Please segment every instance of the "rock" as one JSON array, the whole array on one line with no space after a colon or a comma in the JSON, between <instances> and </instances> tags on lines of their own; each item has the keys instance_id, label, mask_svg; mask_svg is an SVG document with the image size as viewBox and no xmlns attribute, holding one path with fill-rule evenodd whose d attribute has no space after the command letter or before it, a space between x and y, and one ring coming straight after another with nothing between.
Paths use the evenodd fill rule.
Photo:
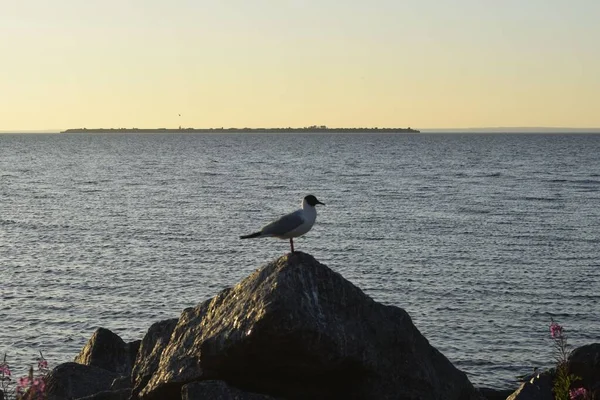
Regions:
<instances>
[{"instance_id":1,"label":"rock","mask_svg":"<svg viewBox=\"0 0 600 400\"><path fill-rule=\"evenodd\" d=\"M512 394L514 390L504 389L481 388L478 388L479 393L487 400L504 400Z\"/></svg>"},{"instance_id":2,"label":"rock","mask_svg":"<svg viewBox=\"0 0 600 400\"><path fill-rule=\"evenodd\" d=\"M282 257L252 274L234 287L223 291L215 297L195 307L184 310L160 359L159 366L140 393L140 399L177 399L183 385L195 381L219 379L246 391L293 399L472 399L481 398L465 375L457 369L423 337L404 310L376 303L358 288L307 254L297 252Z\"/></svg>"},{"instance_id":3,"label":"rock","mask_svg":"<svg viewBox=\"0 0 600 400\"><path fill-rule=\"evenodd\" d=\"M170 339L172 333L177 323L178 319L175 318L155 323L151 326L142 340L135 363L133 367L131 380L133 384L132 398L136 398L138 393L145 387L149 380L158 368L160 358Z\"/></svg>"},{"instance_id":4,"label":"rock","mask_svg":"<svg viewBox=\"0 0 600 400\"><path fill-rule=\"evenodd\" d=\"M182 388L182 400L275 400L275 398L267 395L245 392L227 385L227 382L211 380L209 381L196 382L184 385Z\"/></svg>"},{"instance_id":5,"label":"rock","mask_svg":"<svg viewBox=\"0 0 600 400\"><path fill-rule=\"evenodd\" d=\"M583 386L589 389L600 391L600 343L594 343L574 349L570 354L568 359L569 365L569 372L581 378L582 382L578 382L578 386Z\"/></svg>"},{"instance_id":6,"label":"rock","mask_svg":"<svg viewBox=\"0 0 600 400\"><path fill-rule=\"evenodd\" d=\"M552 391L552 385L554 373L554 370L550 370L539 374L528 381L521 384L519 388L515 392L508 396L506 400L555 400Z\"/></svg>"},{"instance_id":7,"label":"rock","mask_svg":"<svg viewBox=\"0 0 600 400\"><path fill-rule=\"evenodd\" d=\"M596 343L579 347L573 350L568 357L568 372L582 379L576 382L571 388L583 386L592 393L591 398L600 398L600 344ZM554 368L538 374L538 375L529 381L522 384L507 400L553 400L554 398L552 391L555 372Z\"/></svg>"},{"instance_id":8,"label":"rock","mask_svg":"<svg viewBox=\"0 0 600 400\"><path fill-rule=\"evenodd\" d=\"M132 385L131 378L130 376L120 376L113 381L110 387L111 392L112 391L124 389L132 389Z\"/></svg>"},{"instance_id":9,"label":"rock","mask_svg":"<svg viewBox=\"0 0 600 400\"><path fill-rule=\"evenodd\" d=\"M48 400L57 400L76 399L82 397L89 396L109 389L113 380L119 376L118 374L101 368L72 362L68 362L57 366L49 373L46 379L46 392L48 396Z\"/></svg>"},{"instance_id":10,"label":"rock","mask_svg":"<svg viewBox=\"0 0 600 400\"><path fill-rule=\"evenodd\" d=\"M130 375L137 353L141 341L125 343L120 337L109 330L102 328L98 328L94 333L85 346L74 360L76 363L98 367L123 375Z\"/></svg>"},{"instance_id":11,"label":"rock","mask_svg":"<svg viewBox=\"0 0 600 400\"><path fill-rule=\"evenodd\" d=\"M120 389L122 390L107 391L103 391L90 396L82 397L76 400L129 400L131 393L131 389Z\"/></svg>"}]
</instances>

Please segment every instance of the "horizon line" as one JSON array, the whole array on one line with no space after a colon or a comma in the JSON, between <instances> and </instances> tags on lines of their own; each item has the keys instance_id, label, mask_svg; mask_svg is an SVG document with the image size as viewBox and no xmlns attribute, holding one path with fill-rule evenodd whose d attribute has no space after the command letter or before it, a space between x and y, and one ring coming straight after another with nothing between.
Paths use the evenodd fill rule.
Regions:
<instances>
[{"instance_id":1,"label":"horizon line","mask_svg":"<svg viewBox=\"0 0 600 400\"><path fill-rule=\"evenodd\" d=\"M452 133L484 132L497 133L507 132L516 133L544 133L549 131L558 133L581 132L591 133L594 132L600 133L600 127L565 127L543 126L498 126L476 127L456 127L434 128L418 128L408 127L404 128L394 127L337 127L310 126L306 127L245 127L241 128L231 127L226 128L222 127L214 128L194 128L190 127L186 128L181 127L171 128L82 128L52 129L0 129L0 133L60 133L69 130L143 130L163 130L167 132L194 130L212 130L217 131L236 130L240 131L249 130L259 130L263 129L268 130L308 130L312 128L316 129L331 130L342 129L357 130L361 129L372 130L410 129L419 131L422 133L445 132Z\"/></svg>"}]
</instances>

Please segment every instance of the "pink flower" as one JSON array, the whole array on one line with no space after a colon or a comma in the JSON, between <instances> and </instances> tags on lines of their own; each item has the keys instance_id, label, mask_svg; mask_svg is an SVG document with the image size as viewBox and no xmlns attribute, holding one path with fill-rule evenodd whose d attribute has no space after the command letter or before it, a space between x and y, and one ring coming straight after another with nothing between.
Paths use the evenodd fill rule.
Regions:
<instances>
[{"instance_id":1,"label":"pink flower","mask_svg":"<svg viewBox=\"0 0 600 400\"><path fill-rule=\"evenodd\" d=\"M11 372L8 366L9 365L0 365L0 374L1 374L5 376L11 376Z\"/></svg>"},{"instance_id":2,"label":"pink flower","mask_svg":"<svg viewBox=\"0 0 600 400\"><path fill-rule=\"evenodd\" d=\"M570 397L571 400L576 400L585 398L587 391L584 387L578 387L580 388L572 389L571 389L569 393Z\"/></svg>"},{"instance_id":3,"label":"pink flower","mask_svg":"<svg viewBox=\"0 0 600 400\"><path fill-rule=\"evenodd\" d=\"M35 378L32 385L35 389L41 393L43 393L45 389L45 383L43 378L39 377L37 378Z\"/></svg>"},{"instance_id":4,"label":"pink flower","mask_svg":"<svg viewBox=\"0 0 600 400\"><path fill-rule=\"evenodd\" d=\"M38 362L38 369L46 369L48 368L48 364L47 360L43 359L39 359Z\"/></svg>"},{"instance_id":5,"label":"pink flower","mask_svg":"<svg viewBox=\"0 0 600 400\"><path fill-rule=\"evenodd\" d=\"M17 389L23 389L27 388L30 384L30 380L29 377L22 377L18 379Z\"/></svg>"},{"instance_id":6,"label":"pink flower","mask_svg":"<svg viewBox=\"0 0 600 400\"><path fill-rule=\"evenodd\" d=\"M550 325L550 333L552 338L560 338L562 335L563 331L563 327L560 325L554 322L553 321Z\"/></svg>"}]
</instances>

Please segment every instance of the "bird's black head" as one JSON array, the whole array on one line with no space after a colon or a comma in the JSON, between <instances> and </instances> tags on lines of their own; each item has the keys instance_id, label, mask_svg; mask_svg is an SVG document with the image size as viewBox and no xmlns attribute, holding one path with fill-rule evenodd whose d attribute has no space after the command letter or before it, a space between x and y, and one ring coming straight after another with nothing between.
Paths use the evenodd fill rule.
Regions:
<instances>
[{"instance_id":1,"label":"bird's black head","mask_svg":"<svg viewBox=\"0 0 600 400\"><path fill-rule=\"evenodd\" d=\"M308 204L314 207L315 206L318 204L325 205L325 204L321 202L313 195L309 195L304 198L304 199Z\"/></svg>"}]
</instances>

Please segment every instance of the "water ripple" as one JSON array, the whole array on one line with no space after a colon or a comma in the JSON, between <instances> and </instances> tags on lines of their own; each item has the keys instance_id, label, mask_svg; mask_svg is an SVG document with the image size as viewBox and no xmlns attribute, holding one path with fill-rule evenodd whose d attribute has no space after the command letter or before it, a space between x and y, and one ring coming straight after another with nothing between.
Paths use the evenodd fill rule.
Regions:
<instances>
[{"instance_id":1,"label":"water ripple","mask_svg":"<svg viewBox=\"0 0 600 400\"><path fill-rule=\"evenodd\" d=\"M534 136L304 135L0 135L1 207L0 212L0 321L11 328L0 330L0 352L8 352L11 363L25 367L42 351L52 364L71 360L98 326L110 328L127 340L139 339L153 322L178 316L183 308L193 306L232 285L268 261L288 251L287 241L268 240L239 241L240 234L254 231L271 218L297 206L301 197L313 192L328 205L320 209L318 222L309 234L296 240L296 245L340 273L378 301L406 308L419 330L478 386L515 387L515 376L550 364L553 355L546 328L551 317L563 324L574 346L600 340L597 316L600 288L598 269L600 165L600 136Z\"/></svg>"}]
</instances>

